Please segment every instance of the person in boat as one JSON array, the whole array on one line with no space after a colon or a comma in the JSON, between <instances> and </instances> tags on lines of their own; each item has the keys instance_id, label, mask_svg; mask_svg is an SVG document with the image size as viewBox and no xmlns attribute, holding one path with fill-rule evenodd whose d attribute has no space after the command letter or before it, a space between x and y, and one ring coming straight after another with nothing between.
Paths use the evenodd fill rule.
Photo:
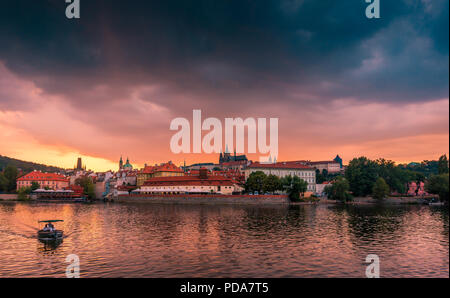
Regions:
<instances>
[{"instance_id":1,"label":"person in boat","mask_svg":"<svg viewBox=\"0 0 450 298\"><path fill-rule=\"evenodd\" d=\"M45 232L50 231L49 224L45 224L44 229L43 227L43 231L47 231Z\"/></svg>"},{"instance_id":2,"label":"person in boat","mask_svg":"<svg viewBox=\"0 0 450 298\"><path fill-rule=\"evenodd\" d=\"M43 231L49 232L53 232L54 231L54 227L51 223L47 223L44 228Z\"/></svg>"}]
</instances>

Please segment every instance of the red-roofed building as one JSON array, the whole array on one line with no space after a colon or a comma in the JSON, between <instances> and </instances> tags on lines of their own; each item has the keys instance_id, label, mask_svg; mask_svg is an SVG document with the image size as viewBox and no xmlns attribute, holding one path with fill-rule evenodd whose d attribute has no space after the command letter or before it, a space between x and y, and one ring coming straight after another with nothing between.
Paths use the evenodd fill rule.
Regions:
<instances>
[{"instance_id":1,"label":"red-roofed building","mask_svg":"<svg viewBox=\"0 0 450 298\"><path fill-rule=\"evenodd\" d=\"M228 178L234 181L235 183L240 184L244 184L245 182L245 178L244 173L236 169L221 170L217 170L209 171L209 170L205 168L201 168L196 170L195 169L187 171L185 174L187 176L198 176L200 175L200 171L202 170L206 171L207 175L210 176L220 176Z\"/></svg>"},{"instance_id":2,"label":"red-roofed building","mask_svg":"<svg viewBox=\"0 0 450 298\"><path fill-rule=\"evenodd\" d=\"M180 176L184 176L184 171L179 167L175 165L170 161L169 162L156 167L155 166L154 172L154 176L152 177L167 177Z\"/></svg>"},{"instance_id":3,"label":"red-roofed building","mask_svg":"<svg viewBox=\"0 0 450 298\"><path fill-rule=\"evenodd\" d=\"M137 186L142 186L147 179L154 177L167 177L180 176L184 176L184 172L181 168L176 166L170 160L168 163L152 166L145 166L144 168L137 172Z\"/></svg>"},{"instance_id":4,"label":"red-roofed building","mask_svg":"<svg viewBox=\"0 0 450 298\"><path fill-rule=\"evenodd\" d=\"M197 176L182 176L160 177L153 177L147 180L140 188L137 192L148 194L186 194L184 193L201 194L217 193L224 194L231 194L234 192L242 192L242 187L238 186L236 182L229 178L225 177L208 175L206 171L200 170L200 174Z\"/></svg>"},{"instance_id":5,"label":"red-roofed building","mask_svg":"<svg viewBox=\"0 0 450 298\"><path fill-rule=\"evenodd\" d=\"M69 186L69 180L66 176L54 173L43 173L39 171L34 171L27 174L17 179L17 190L24 187L31 187L33 182L37 182L40 186L41 189L47 187L50 189L57 190L61 190Z\"/></svg>"},{"instance_id":6,"label":"red-roofed building","mask_svg":"<svg viewBox=\"0 0 450 298\"><path fill-rule=\"evenodd\" d=\"M146 165L145 167L137 172L137 186L142 186L146 180L147 180L153 176L154 172L154 170L156 166L148 166Z\"/></svg>"},{"instance_id":7,"label":"red-roofed building","mask_svg":"<svg viewBox=\"0 0 450 298\"><path fill-rule=\"evenodd\" d=\"M243 172L242 172L238 169L229 169L227 170L217 171L213 171L212 170L211 175L216 176L220 176L228 178L233 180L237 182L235 183L244 184L245 182L245 176Z\"/></svg>"},{"instance_id":8,"label":"red-roofed building","mask_svg":"<svg viewBox=\"0 0 450 298\"><path fill-rule=\"evenodd\" d=\"M287 162L266 163L253 162L246 168L257 169L288 169L293 170L291 169L304 170L314 170L314 169L303 161L285 161Z\"/></svg>"},{"instance_id":9,"label":"red-roofed building","mask_svg":"<svg viewBox=\"0 0 450 298\"><path fill-rule=\"evenodd\" d=\"M238 160L240 161L236 161L224 162L219 165L225 170L230 169L231 169L243 171L245 168L249 163L247 160Z\"/></svg>"},{"instance_id":10,"label":"red-roofed building","mask_svg":"<svg viewBox=\"0 0 450 298\"><path fill-rule=\"evenodd\" d=\"M291 175L292 176L297 176L302 179L308 183L308 192L315 192L316 178L316 173L314 168L310 166L304 161L285 161L287 162L265 163L254 162L247 166L244 172L246 180L252 172L263 171L267 175L274 175L280 178Z\"/></svg>"},{"instance_id":11,"label":"red-roofed building","mask_svg":"<svg viewBox=\"0 0 450 298\"><path fill-rule=\"evenodd\" d=\"M417 183L415 182L411 182L407 184L408 188L407 190L407 194L411 196L419 196L428 195L428 194L425 190L425 186L424 182L421 182Z\"/></svg>"}]
</instances>

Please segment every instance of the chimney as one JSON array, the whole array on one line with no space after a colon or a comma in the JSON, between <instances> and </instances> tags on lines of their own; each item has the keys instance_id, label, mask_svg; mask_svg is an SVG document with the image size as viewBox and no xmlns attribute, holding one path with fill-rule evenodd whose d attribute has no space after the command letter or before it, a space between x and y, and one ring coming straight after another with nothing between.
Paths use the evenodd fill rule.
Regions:
<instances>
[{"instance_id":1,"label":"chimney","mask_svg":"<svg viewBox=\"0 0 450 298\"><path fill-rule=\"evenodd\" d=\"M205 168L200 168L199 171L199 178L202 179L207 179L208 170Z\"/></svg>"}]
</instances>

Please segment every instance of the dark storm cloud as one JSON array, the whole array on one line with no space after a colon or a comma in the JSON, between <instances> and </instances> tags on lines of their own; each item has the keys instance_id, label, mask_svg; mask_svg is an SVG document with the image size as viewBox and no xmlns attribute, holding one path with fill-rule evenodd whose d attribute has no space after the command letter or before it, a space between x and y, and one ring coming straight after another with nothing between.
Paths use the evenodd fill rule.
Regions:
<instances>
[{"instance_id":1,"label":"dark storm cloud","mask_svg":"<svg viewBox=\"0 0 450 298\"><path fill-rule=\"evenodd\" d=\"M432 100L448 96L448 17L449 9L447 0L412 0L382 1L381 20L368 20L364 13L367 4L362 0L210 1L111 1L81 0L81 20L67 20L64 14L66 5L63 0L31 1L2 1L0 12L0 61L18 75L32 80L46 92L65 95L74 104L89 102L93 104L116 100L126 100L137 86L159 86L155 92L140 94L144 99L180 111L206 106L219 110L238 106L243 110L252 108L250 104L276 102L288 105L312 105L341 97L352 97L360 100L398 102ZM104 92L96 92L100 85Z\"/></svg>"}]
</instances>

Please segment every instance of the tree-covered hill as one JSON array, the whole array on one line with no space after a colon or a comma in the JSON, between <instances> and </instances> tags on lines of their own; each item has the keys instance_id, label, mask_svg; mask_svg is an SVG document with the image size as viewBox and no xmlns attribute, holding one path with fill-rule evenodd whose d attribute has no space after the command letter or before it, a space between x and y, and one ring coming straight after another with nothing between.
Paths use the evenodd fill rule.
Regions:
<instances>
[{"instance_id":1,"label":"tree-covered hill","mask_svg":"<svg viewBox=\"0 0 450 298\"><path fill-rule=\"evenodd\" d=\"M0 155L0 172L1 172L9 165L11 165L21 170L25 173L30 172L34 170L39 170L43 172L59 172L63 170L62 168L35 163L12 158Z\"/></svg>"}]
</instances>

